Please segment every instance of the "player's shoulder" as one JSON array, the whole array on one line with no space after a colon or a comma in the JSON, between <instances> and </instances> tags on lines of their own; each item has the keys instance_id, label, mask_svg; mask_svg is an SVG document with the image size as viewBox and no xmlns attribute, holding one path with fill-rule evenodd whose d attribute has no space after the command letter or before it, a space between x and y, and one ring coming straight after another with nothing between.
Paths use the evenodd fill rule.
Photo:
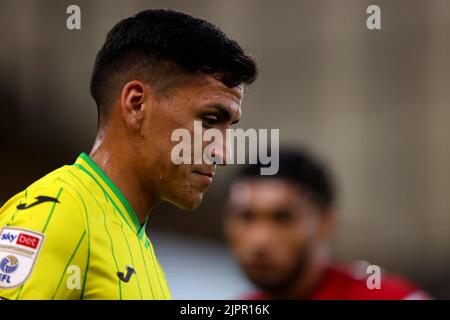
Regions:
<instances>
[{"instance_id":1,"label":"player's shoulder","mask_svg":"<svg viewBox=\"0 0 450 320\"><path fill-rule=\"evenodd\" d=\"M338 265L330 267L329 271L335 279L339 279L339 282L343 284L348 295L347 299L353 299L374 300L378 299L385 300L394 300L415 299L417 300L430 299L430 296L411 282L404 278L388 271L378 266L372 266L366 262L361 261L346 265Z\"/></svg>"},{"instance_id":2,"label":"player's shoulder","mask_svg":"<svg viewBox=\"0 0 450 320\"><path fill-rule=\"evenodd\" d=\"M79 194L81 189L78 168L72 165L65 165L42 177L27 187L25 190L28 193L32 193L41 192L44 190L51 192L56 190L58 194L63 192L67 193L77 200Z\"/></svg>"},{"instance_id":3,"label":"player's shoulder","mask_svg":"<svg viewBox=\"0 0 450 320\"><path fill-rule=\"evenodd\" d=\"M72 180L72 166L64 166L50 173L36 181L8 201L0 210L0 259L3 264L0 268L5 273L5 268L9 268L9 274L3 277L0 281L7 281L8 284L2 283L0 287L7 288L13 288L26 281L35 267L29 282L43 289L41 293L37 293L35 289L28 288L24 297L46 295L48 290L54 290L52 274L47 273L49 269L54 270L66 263L71 255L77 253L79 258L88 254L89 238L89 231L86 208L82 205L82 200L77 194L76 180ZM7 296L8 292L1 292Z\"/></svg>"},{"instance_id":4,"label":"player's shoulder","mask_svg":"<svg viewBox=\"0 0 450 320\"><path fill-rule=\"evenodd\" d=\"M42 177L8 200L0 209L0 225L15 225L19 226L24 225L31 227L42 224L42 220L49 219L57 212L58 219L63 219L67 222L67 226L75 224L84 224L83 211L87 210L83 206L81 193L76 189L80 189L72 171L74 170L73 166L66 165L57 169Z\"/></svg>"}]
</instances>

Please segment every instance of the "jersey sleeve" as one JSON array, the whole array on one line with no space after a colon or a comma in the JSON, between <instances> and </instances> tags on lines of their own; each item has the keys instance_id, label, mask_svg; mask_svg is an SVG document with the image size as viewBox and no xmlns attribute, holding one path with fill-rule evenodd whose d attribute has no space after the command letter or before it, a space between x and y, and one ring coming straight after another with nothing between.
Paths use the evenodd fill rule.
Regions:
<instances>
[{"instance_id":1,"label":"jersey sleeve","mask_svg":"<svg viewBox=\"0 0 450 320\"><path fill-rule=\"evenodd\" d=\"M35 188L30 188L10 199L0 210L0 297L7 299L82 299L86 271L88 267L89 247L87 230L85 222L86 209L82 198L67 185L61 182Z\"/></svg>"}]
</instances>

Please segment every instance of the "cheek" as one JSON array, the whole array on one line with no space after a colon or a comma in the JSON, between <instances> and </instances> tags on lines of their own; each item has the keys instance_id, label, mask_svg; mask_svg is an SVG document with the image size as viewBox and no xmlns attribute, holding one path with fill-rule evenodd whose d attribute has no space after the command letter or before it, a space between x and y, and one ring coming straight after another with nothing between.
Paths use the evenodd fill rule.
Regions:
<instances>
[{"instance_id":1,"label":"cheek","mask_svg":"<svg viewBox=\"0 0 450 320\"><path fill-rule=\"evenodd\" d=\"M167 146L172 143L171 140L171 136L174 131L179 128L186 128L185 120L187 117L183 109L171 103L159 104L153 108L146 118L145 123L144 134L150 139L161 146Z\"/></svg>"},{"instance_id":2,"label":"cheek","mask_svg":"<svg viewBox=\"0 0 450 320\"><path fill-rule=\"evenodd\" d=\"M305 222L296 226L288 235L289 239L287 247L289 247L289 251L295 255L299 253L312 250L318 234L317 225L312 221L306 222Z\"/></svg>"},{"instance_id":3,"label":"cheek","mask_svg":"<svg viewBox=\"0 0 450 320\"><path fill-rule=\"evenodd\" d=\"M237 221L231 221L227 223L226 230L228 240L231 246L236 253L238 253L246 250L247 247L251 246L251 243L248 238L248 234L247 229L244 224Z\"/></svg>"},{"instance_id":4,"label":"cheek","mask_svg":"<svg viewBox=\"0 0 450 320\"><path fill-rule=\"evenodd\" d=\"M306 232L305 228L299 227L289 227L291 228L286 228L280 231L276 239L276 247L275 254L279 255L280 259L287 260L293 260L297 257L299 253L307 249L311 240L311 234Z\"/></svg>"},{"instance_id":5,"label":"cheek","mask_svg":"<svg viewBox=\"0 0 450 320\"><path fill-rule=\"evenodd\" d=\"M147 123L145 130L143 133L145 144L143 148L145 153L154 160L153 166L154 165L164 170L162 174L166 175L172 171L177 171L178 167L182 167L184 165L177 166L172 162L171 155L173 149L180 141L172 141L172 133L179 128L177 123L173 123L164 117L158 116Z\"/></svg>"}]
</instances>

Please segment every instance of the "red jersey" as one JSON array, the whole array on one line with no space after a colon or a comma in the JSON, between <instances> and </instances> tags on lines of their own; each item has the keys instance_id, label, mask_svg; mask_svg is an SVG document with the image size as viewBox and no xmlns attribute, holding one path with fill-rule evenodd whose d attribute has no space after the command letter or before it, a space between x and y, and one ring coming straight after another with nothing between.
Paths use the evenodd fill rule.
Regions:
<instances>
[{"instance_id":1,"label":"red jersey","mask_svg":"<svg viewBox=\"0 0 450 320\"><path fill-rule=\"evenodd\" d=\"M307 300L423 300L430 299L430 296L402 278L394 275L382 273L381 278L380 288L369 289L367 282L367 275L361 276L361 273L355 272L350 269L332 266L327 268L318 284L309 295L303 298ZM257 293L246 297L247 300L266 300L270 298L263 293Z\"/></svg>"}]
</instances>

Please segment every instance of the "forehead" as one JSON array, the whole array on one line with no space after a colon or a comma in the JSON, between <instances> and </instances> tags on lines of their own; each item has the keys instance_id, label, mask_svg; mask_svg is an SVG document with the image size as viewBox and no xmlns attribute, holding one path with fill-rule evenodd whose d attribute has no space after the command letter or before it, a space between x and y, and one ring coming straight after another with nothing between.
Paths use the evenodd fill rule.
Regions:
<instances>
[{"instance_id":1,"label":"forehead","mask_svg":"<svg viewBox=\"0 0 450 320\"><path fill-rule=\"evenodd\" d=\"M276 207L285 206L300 201L303 197L298 187L294 184L285 180L274 178L258 178L254 179L244 179L232 185L230 191L229 201L233 206L244 207L251 207L256 210L269 210Z\"/></svg>"},{"instance_id":2,"label":"forehead","mask_svg":"<svg viewBox=\"0 0 450 320\"><path fill-rule=\"evenodd\" d=\"M180 87L180 93L190 97L190 99L193 99L201 101L214 101L228 105L233 104L239 106L242 100L244 93L244 85L242 84L232 88L228 87L220 81L210 75L200 74L196 74L198 75L186 77Z\"/></svg>"}]
</instances>

